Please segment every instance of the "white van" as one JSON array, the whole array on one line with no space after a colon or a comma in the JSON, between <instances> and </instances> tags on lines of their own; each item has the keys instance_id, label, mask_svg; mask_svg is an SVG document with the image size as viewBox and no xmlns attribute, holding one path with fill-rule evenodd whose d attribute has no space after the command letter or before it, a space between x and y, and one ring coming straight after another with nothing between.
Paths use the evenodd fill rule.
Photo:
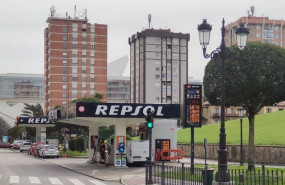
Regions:
<instances>
[{"instance_id":1,"label":"white van","mask_svg":"<svg viewBox=\"0 0 285 185\"><path fill-rule=\"evenodd\" d=\"M147 161L147 157L149 157L149 141L147 140L136 141L134 140L127 140L126 153L127 159L127 163L131 164L135 164L144 163Z\"/></svg>"}]
</instances>

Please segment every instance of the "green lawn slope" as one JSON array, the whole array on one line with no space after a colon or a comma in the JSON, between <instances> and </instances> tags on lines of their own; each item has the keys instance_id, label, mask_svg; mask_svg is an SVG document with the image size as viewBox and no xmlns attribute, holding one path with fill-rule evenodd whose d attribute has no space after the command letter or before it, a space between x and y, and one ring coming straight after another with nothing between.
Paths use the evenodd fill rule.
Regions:
<instances>
[{"instance_id":1,"label":"green lawn slope","mask_svg":"<svg viewBox=\"0 0 285 185\"><path fill-rule=\"evenodd\" d=\"M285 146L285 111L276 112L260 115L255 116L255 145L281 145ZM203 143L204 138L207 138L208 143L217 144L219 143L219 135L220 123L216 124L206 125L199 128L194 128L194 143ZM226 134L227 144L240 144L240 119L235 120L227 121L225 125L226 125ZM190 143L190 128L185 129L177 131L177 139L178 143ZM243 120L243 143L248 145L248 135L249 131L248 124L249 122L246 116Z\"/></svg>"}]
</instances>

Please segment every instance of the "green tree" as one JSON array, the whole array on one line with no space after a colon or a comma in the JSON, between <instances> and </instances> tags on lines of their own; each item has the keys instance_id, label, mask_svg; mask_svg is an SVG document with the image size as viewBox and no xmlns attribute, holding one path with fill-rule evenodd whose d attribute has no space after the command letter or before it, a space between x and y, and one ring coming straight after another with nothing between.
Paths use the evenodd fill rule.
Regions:
<instances>
[{"instance_id":1,"label":"green tree","mask_svg":"<svg viewBox=\"0 0 285 185\"><path fill-rule=\"evenodd\" d=\"M96 93L94 96L90 97L84 97L77 99L74 100L70 103L81 102L90 102L97 103L102 102L103 98L103 95L99 93Z\"/></svg>"},{"instance_id":2,"label":"green tree","mask_svg":"<svg viewBox=\"0 0 285 185\"><path fill-rule=\"evenodd\" d=\"M250 170L254 169L254 157L255 153L254 148L254 117L259 112L262 107L272 105L275 103L285 100L285 49L271 44L258 42L250 42L241 52L236 46L232 46L226 49L225 74L225 102L226 106L242 106L245 111L249 121L249 135L248 142L249 154L248 169ZM221 63L219 58L213 58L207 65L205 69L204 86L205 95L211 104L220 105L221 73L220 74Z\"/></svg>"},{"instance_id":3,"label":"green tree","mask_svg":"<svg viewBox=\"0 0 285 185\"><path fill-rule=\"evenodd\" d=\"M19 126L15 126L11 128L8 130L8 136L12 138L13 138L13 140L17 139L21 139L22 135L22 132L26 132L26 131L25 127Z\"/></svg>"},{"instance_id":4,"label":"green tree","mask_svg":"<svg viewBox=\"0 0 285 185\"><path fill-rule=\"evenodd\" d=\"M7 136L8 132L8 130L10 127L8 123L1 117L0 118L0 139L4 138L3 137L3 136Z\"/></svg>"}]
</instances>

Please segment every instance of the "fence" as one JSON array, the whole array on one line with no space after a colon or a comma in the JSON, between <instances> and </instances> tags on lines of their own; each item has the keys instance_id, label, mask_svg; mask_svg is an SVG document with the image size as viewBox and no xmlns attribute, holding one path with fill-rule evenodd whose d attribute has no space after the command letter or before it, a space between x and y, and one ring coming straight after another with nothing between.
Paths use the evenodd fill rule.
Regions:
<instances>
[{"instance_id":1,"label":"fence","mask_svg":"<svg viewBox=\"0 0 285 185\"><path fill-rule=\"evenodd\" d=\"M205 166L197 164L196 163L194 168L191 168L189 163L167 163L163 162L161 163L156 163L146 164L146 184L176 185L212 185L212 182L215 181L215 174L217 170L206 166L206 171ZM250 171L244 168L242 170L240 166L228 166L228 173L230 178L228 183L217 182L214 184L221 185L281 185L285 185L285 169L280 169L268 168L267 170L263 164L261 168L257 168L253 171Z\"/></svg>"}]
</instances>

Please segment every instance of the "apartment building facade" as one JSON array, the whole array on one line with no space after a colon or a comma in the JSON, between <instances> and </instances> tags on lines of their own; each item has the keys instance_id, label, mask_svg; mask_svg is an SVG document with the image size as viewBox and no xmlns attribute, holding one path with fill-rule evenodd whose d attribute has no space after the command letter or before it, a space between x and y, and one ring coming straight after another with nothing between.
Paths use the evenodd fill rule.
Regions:
<instances>
[{"instance_id":1,"label":"apartment building facade","mask_svg":"<svg viewBox=\"0 0 285 185\"><path fill-rule=\"evenodd\" d=\"M190 39L190 34L176 33L171 32L170 29L165 30L161 29L145 29L144 31L136 33L130 37L128 41L130 46L130 102L135 103L183 103L183 87L188 81L188 43Z\"/></svg>"},{"instance_id":2,"label":"apartment building facade","mask_svg":"<svg viewBox=\"0 0 285 185\"><path fill-rule=\"evenodd\" d=\"M104 95L104 101L107 101L107 25L103 24L94 24L88 23L87 16L83 17L77 17L71 18L70 16L58 17L52 14L47 19L48 26L45 30L44 36L45 38L45 71L44 75L45 83L45 112L54 107L69 104L72 100L87 96L91 96L96 93L100 93Z\"/></svg>"},{"instance_id":3,"label":"apartment building facade","mask_svg":"<svg viewBox=\"0 0 285 185\"><path fill-rule=\"evenodd\" d=\"M225 38L226 46L230 46L231 45L236 44L236 30L242 23L246 27L250 29L250 32L248 36L248 41L255 41L266 42L274 44L282 47L285 48L285 24L284 20L281 20L269 19L269 17L258 17L252 16L248 15L250 16L240 18L236 21L227 25L226 28Z\"/></svg>"}]
</instances>

